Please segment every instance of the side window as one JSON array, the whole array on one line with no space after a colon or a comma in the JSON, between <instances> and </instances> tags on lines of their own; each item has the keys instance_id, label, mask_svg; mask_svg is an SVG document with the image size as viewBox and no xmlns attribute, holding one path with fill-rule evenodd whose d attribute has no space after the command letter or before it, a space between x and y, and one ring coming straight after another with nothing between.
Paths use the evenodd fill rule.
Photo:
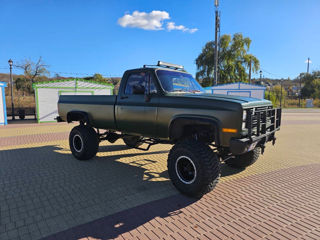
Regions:
<instances>
[{"instance_id":1,"label":"side window","mask_svg":"<svg viewBox=\"0 0 320 240\"><path fill-rule=\"evenodd\" d=\"M139 73L134 73L130 75L129 75L126 86L125 90L125 94L129 95L144 94L146 89L146 78L147 74L143 72Z\"/></svg>"},{"instance_id":2,"label":"side window","mask_svg":"<svg viewBox=\"0 0 320 240\"><path fill-rule=\"evenodd\" d=\"M145 94L148 88L149 73L142 72L140 73L134 73L130 75L129 76L126 84L125 93L127 95L136 95ZM152 75L151 74L150 85L150 93L157 93L157 91L156 87L154 83L154 79Z\"/></svg>"}]
</instances>

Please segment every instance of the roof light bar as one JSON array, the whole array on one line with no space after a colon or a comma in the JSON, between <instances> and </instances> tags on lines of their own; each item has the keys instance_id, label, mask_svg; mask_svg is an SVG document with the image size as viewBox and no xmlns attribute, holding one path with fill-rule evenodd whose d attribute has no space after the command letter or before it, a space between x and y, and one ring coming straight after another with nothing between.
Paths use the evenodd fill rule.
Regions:
<instances>
[{"instance_id":1,"label":"roof light bar","mask_svg":"<svg viewBox=\"0 0 320 240\"><path fill-rule=\"evenodd\" d=\"M158 62L157 66L161 66L166 67L178 69L184 69L184 66L175 64L173 64L161 61L158 61Z\"/></svg>"}]
</instances>

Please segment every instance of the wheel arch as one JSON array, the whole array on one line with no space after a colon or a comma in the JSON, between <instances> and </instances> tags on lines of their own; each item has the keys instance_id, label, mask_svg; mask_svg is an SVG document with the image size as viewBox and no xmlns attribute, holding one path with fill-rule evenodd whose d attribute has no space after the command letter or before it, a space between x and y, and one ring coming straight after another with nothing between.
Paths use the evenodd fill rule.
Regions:
<instances>
[{"instance_id":1,"label":"wheel arch","mask_svg":"<svg viewBox=\"0 0 320 240\"><path fill-rule=\"evenodd\" d=\"M89 118L89 116L87 112L81 111L71 111L67 113L67 122L70 123L74 121L78 121L83 124L85 123L88 124L90 123Z\"/></svg>"},{"instance_id":2,"label":"wheel arch","mask_svg":"<svg viewBox=\"0 0 320 240\"><path fill-rule=\"evenodd\" d=\"M178 115L180 116L176 116L170 121L169 130L169 137L171 141L175 142L184 136L185 132L187 126L200 126L209 129L213 129L213 132L216 144L219 145L220 143L220 138L219 134L221 125L219 120L213 117L200 116L196 115Z\"/></svg>"}]
</instances>

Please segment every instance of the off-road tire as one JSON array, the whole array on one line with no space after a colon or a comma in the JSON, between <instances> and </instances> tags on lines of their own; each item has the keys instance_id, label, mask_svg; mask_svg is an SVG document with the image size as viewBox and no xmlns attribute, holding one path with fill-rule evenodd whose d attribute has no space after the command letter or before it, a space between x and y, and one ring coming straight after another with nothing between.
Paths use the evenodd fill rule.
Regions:
<instances>
[{"instance_id":1,"label":"off-road tire","mask_svg":"<svg viewBox=\"0 0 320 240\"><path fill-rule=\"evenodd\" d=\"M253 164L257 161L259 157L261 152L261 148L260 147L256 147L255 149L251 151L241 155L238 155L233 158L228 159L225 163L229 166L235 168L245 168Z\"/></svg>"},{"instance_id":2,"label":"off-road tire","mask_svg":"<svg viewBox=\"0 0 320 240\"><path fill-rule=\"evenodd\" d=\"M171 180L174 186L182 193L189 196L199 198L214 189L219 180L220 176L220 163L218 155L207 145L201 142L190 139L176 143L170 151L168 158L168 172ZM193 182L187 183L183 182L179 173L178 174L177 166L179 159L186 157L190 159L193 163L196 169L196 175Z\"/></svg>"},{"instance_id":3,"label":"off-road tire","mask_svg":"<svg viewBox=\"0 0 320 240\"><path fill-rule=\"evenodd\" d=\"M143 138L139 136L124 136L123 139L124 143L128 146L126 147L132 148L136 148L142 145L142 142L139 141Z\"/></svg>"},{"instance_id":4,"label":"off-road tire","mask_svg":"<svg viewBox=\"0 0 320 240\"><path fill-rule=\"evenodd\" d=\"M73 128L70 133L69 138L69 143L70 149L74 157L79 160L88 160L94 157L98 151L99 145L99 141L98 136L96 132L92 127L86 126L81 126L81 125Z\"/></svg>"}]
</instances>

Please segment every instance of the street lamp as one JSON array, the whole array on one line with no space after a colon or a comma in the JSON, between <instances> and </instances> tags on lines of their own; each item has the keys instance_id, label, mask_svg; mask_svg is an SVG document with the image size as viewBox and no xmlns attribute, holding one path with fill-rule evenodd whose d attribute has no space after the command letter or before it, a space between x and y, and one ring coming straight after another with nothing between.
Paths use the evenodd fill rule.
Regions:
<instances>
[{"instance_id":1,"label":"street lamp","mask_svg":"<svg viewBox=\"0 0 320 240\"><path fill-rule=\"evenodd\" d=\"M13 81L12 70L13 62L10 58L8 61L10 68L10 76L11 92L11 99L12 115L12 120L15 120L14 108L13 97Z\"/></svg>"}]
</instances>

